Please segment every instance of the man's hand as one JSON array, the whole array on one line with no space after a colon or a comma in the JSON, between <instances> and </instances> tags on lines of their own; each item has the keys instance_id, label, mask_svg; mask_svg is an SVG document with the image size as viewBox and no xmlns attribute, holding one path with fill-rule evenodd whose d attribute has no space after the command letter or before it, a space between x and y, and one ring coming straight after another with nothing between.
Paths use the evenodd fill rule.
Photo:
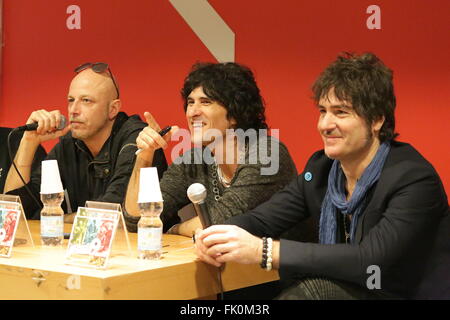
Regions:
<instances>
[{"instance_id":1,"label":"man's hand","mask_svg":"<svg viewBox=\"0 0 450 320\"><path fill-rule=\"evenodd\" d=\"M30 181L31 173L31 167L36 150L41 142L51 140L67 134L71 127L70 125L61 130L56 130L60 123L61 113L57 110L51 111L39 110L33 112L27 120L27 124L38 123L37 131L26 131L22 138L14 160L15 164L19 169L26 184ZM23 182L17 174L16 170L11 167L5 182L4 192L8 192L23 186Z\"/></svg>"},{"instance_id":2,"label":"man's hand","mask_svg":"<svg viewBox=\"0 0 450 320\"><path fill-rule=\"evenodd\" d=\"M37 122L38 126L37 130L33 131L25 131L23 138L29 143L39 144L46 141L58 138L64 135L69 132L71 128L70 124L61 130L57 130L61 120L61 114L59 110L49 111L42 109L43 110L33 111L25 124L29 124Z\"/></svg>"},{"instance_id":3,"label":"man's hand","mask_svg":"<svg viewBox=\"0 0 450 320\"><path fill-rule=\"evenodd\" d=\"M138 156L144 159L147 159L153 156L154 151L160 148L165 149L167 146L172 134L174 134L179 128L176 126L172 126L171 130L163 137L160 136L158 132L161 130L159 125L153 117L150 112L145 112L144 116L148 126L143 129L139 134L136 140L137 147L143 151L138 155Z\"/></svg>"},{"instance_id":4,"label":"man's hand","mask_svg":"<svg viewBox=\"0 0 450 320\"><path fill-rule=\"evenodd\" d=\"M244 264L256 264L260 263L262 255L262 239L252 235L243 229L232 225L214 225L204 230L197 229L195 238L196 250L197 256L202 260L218 267L223 263L231 261Z\"/></svg>"}]
</instances>

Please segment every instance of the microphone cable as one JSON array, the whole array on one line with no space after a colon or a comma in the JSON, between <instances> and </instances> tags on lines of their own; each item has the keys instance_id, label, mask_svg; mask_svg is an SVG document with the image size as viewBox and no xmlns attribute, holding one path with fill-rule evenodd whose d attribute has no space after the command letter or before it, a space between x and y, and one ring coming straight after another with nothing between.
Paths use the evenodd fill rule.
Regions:
<instances>
[{"instance_id":1,"label":"microphone cable","mask_svg":"<svg viewBox=\"0 0 450 320\"><path fill-rule=\"evenodd\" d=\"M222 264L221 266L217 268L218 270L218 279L219 287L220 293L219 291L220 296L220 300L223 301L224 299L224 293L222 279L222 273L225 267L225 264Z\"/></svg>"},{"instance_id":2,"label":"microphone cable","mask_svg":"<svg viewBox=\"0 0 450 320\"><path fill-rule=\"evenodd\" d=\"M14 161L14 159L12 156L11 144L10 139L12 134L19 131L18 128L13 128L9 133L7 139L7 144L9 157L11 162L20 178L23 183L25 188L29 194L38 206L39 209L42 209L42 204L38 201L29 188L27 184L23 178ZM31 180L31 167L30 169L30 182Z\"/></svg>"}]
</instances>

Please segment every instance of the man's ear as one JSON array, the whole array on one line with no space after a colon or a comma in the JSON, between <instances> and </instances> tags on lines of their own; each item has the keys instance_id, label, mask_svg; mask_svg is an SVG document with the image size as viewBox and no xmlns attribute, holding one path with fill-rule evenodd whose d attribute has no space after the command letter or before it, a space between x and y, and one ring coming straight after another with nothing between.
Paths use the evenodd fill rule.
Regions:
<instances>
[{"instance_id":1,"label":"man's ear","mask_svg":"<svg viewBox=\"0 0 450 320\"><path fill-rule=\"evenodd\" d=\"M375 120L372 124L372 131L378 135L385 121L385 117L383 116L382 115L379 119Z\"/></svg>"},{"instance_id":2,"label":"man's ear","mask_svg":"<svg viewBox=\"0 0 450 320\"><path fill-rule=\"evenodd\" d=\"M111 120L115 119L115 118L119 112L121 108L121 101L120 99L116 99L112 101L111 100L109 107L109 120Z\"/></svg>"},{"instance_id":3,"label":"man's ear","mask_svg":"<svg viewBox=\"0 0 450 320\"><path fill-rule=\"evenodd\" d=\"M229 120L231 125L231 128L235 129L236 127L237 122L234 118L230 118Z\"/></svg>"}]
</instances>

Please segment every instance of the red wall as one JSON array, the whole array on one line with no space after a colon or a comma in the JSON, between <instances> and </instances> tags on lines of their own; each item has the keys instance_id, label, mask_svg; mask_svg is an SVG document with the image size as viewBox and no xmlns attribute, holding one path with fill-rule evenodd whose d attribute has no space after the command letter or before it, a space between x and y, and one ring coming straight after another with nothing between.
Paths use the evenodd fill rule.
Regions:
<instances>
[{"instance_id":1,"label":"red wall","mask_svg":"<svg viewBox=\"0 0 450 320\"><path fill-rule=\"evenodd\" d=\"M282 1L242 0L210 0L209 2L235 34L235 61L246 64L253 69L267 105L268 120L271 127L280 129L280 137L286 143L300 171L311 153L322 147L316 128L317 112L312 103L310 88L316 77L341 51L374 52L393 70L398 104L396 115L399 140L410 142L434 165L444 182L446 190L450 190L450 161L448 123L450 115L448 93L450 79L448 14L450 10L450 0L370 1L361 0L321 1L286 0ZM66 112L66 96L69 83L73 75L73 68L86 61L104 61L109 63L120 84L124 111L142 114L144 110L150 110L162 125L175 124L186 128L179 92L185 76L194 62L216 60L168 0L4 0L3 17L4 44L0 120L1 126L16 126L25 122L30 112L38 108L58 108ZM67 15L66 10L69 5L78 5L81 9L81 30L69 30L66 26ZM371 14L366 13L367 7L374 4L381 8L381 30L369 30L365 22Z\"/></svg>"}]
</instances>

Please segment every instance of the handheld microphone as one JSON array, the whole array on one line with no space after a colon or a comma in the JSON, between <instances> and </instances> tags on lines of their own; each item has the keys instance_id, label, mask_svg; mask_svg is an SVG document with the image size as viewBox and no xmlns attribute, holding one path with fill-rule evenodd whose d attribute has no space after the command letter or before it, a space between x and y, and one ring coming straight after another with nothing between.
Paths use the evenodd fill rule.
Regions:
<instances>
[{"instance_id":1,"label":"handheld microphone","mask_svg":"<svg viewBox=\"0 0 450 320\"><path fill-rule=\"evenodd\" d=\"M206 189L203 184L197 183L193 183L195 184L190 185L187 191L187 195L190 200L193 204L196 212L200 219L203 228L206 228L212 225L210 218L209 213L207 206L205 202L206 196L207 194Z\"/></svg>"},{"instance_id":2,"label":"handheld microphone","mask_svg":"<svg viewBox=\"0 0 450 320\"><path fill-rule=\"evenodd\" d=\"M38 127L38 123L36 122L22 126L15 128L19 131L33 131L37 129ZM66 120L65 116L61 114L60 117L60 121L59 126L55 129L60 130L61 130L65 128L66 126Z\"/></svg>"}]
</instances>

